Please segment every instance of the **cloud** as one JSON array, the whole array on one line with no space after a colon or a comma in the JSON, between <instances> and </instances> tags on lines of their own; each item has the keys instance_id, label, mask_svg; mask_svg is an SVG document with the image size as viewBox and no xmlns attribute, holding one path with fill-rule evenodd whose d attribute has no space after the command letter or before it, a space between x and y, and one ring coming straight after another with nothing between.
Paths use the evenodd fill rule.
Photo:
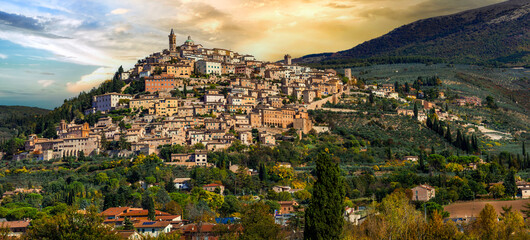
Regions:
<instances>
[{"instance_id":1,"label":"cloud","mask_svg":"<svg viewBox=\"0 0 530 240\"><path fill-rule=\"evenodd\" d=\"M55 84L55 80L38 80L37 82L44 88L45 88L53 84L54 82Z\"/></svg>"},{"instance_id":2,"label":"cloud","mask_svg":"<svg viewBox=\"0 0 530 240\"><path fill-rule=\"evenodd\" d=\"M111 14L117 15L121 15L126 13L130 11L129 9L119 8L113 10L112 9Z\"/></svg>"},{"instance_id":3,"label":"cloud","mask_svg":"<svg viewBox=\"0 0 530 240\"><path fill-rule=\"evenodd\" d=\"M13 27L25 29L38 31L43 30L44 27L42 25L37 19L17 14L13 14L1 11L0 12L0 24L8 25Z\"/></svg>"},{"instance_id":4,"label":"cloud","mask_svg":"<svg viewBox=\"0 0 530 240\"><path fill-rule=\"evenodd\" d=\"M7 59L8 57L8 56L4 54L0 54L0 59Z\"/></svg>"},{"instance_id":5,"label":"cloud","mask_svg":"<svg viewBox=\"0 0 530 240\"><path fill-rule=\"evenodd\" d=\"M103 81L111 79L114 73L115 73L115 69L106 67L100 67L90 74L82 76L80 80L76 82L70 82L66 83L66 90L72 93L76 93L88 90L99 85Z\"/></svg>"}]
</instances>

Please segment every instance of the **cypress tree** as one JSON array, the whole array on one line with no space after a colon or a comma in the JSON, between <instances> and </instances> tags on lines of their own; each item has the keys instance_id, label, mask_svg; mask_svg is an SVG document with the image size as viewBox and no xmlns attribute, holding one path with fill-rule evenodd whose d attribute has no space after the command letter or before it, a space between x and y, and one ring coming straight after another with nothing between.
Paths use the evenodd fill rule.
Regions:
<instances>
[{"instance_id":1,"label":"cypress tree","mask_svg":"<svg viewBox=\"0 0 530 240\"><path fill-rule=\"evenodd\" d=\"M419 166L422 171L426 170L425 169L425 155L423 149L420 153L419 160Z\"/></svg>"},{"instance_id":2,"label":"cypress tree","mask_svg":"<svg viewBox=\"0 0 530 240\"><path fill-rule=\"evenodd\" d=\"M124 230L133 230L135 229L133 224L131 220L126 216L124 219L124 224L123 222L124 228Z\"/></svg>"},{"instance_id":3,"label":"cypress tree","mask_svg":"<svg viewBox=\"0 0 530 240\"><path fill-rule=\"evenodd\" d=\"M452 143L452 139L451 132L449 127L448 125L447 130L445 136L446 140L450 143Z\"/></svg>"},{"instance_id":4,"label":"cypress tree","mask_svg":"<svg viewBox=\"0 0 530 240\"><path fill-rule=\"evenodd\" d=\"M513 170L510 170L506 176L504 180L503 184L505 188L505 193L507 196L514 197L517 193L517 187L515 178L515 174Z\"/></svg>"},{"instance_id":5,"label":"cypress tree","mask_svg":"<svg viewBox=\"0 0 530 240\"><path fill-rule=\"evenodd\" d=\"M523 140L522 148L522 152L523 156L524 156L528 155L526 153L525 143Z\"/></svg>"},{"instance_id":6,"label":"cypress tree","mask_svg":"<svg viewBox=\"0 0 530 240\"><path fill-rule=\"evenodd\" d=\"M314 186L313 194L308 208L305 213L305 224L304 239L316 240L331 239L340 239L344 222L344 216L343 218L345 192L342 179L341 178L340 169L337 162L333 160L326 149L326 152L320 152L316 159L316 172L317 180Z\"/></svg>"},{"instance_id":7,"label":"cypress tree","mask_svg":"<svg viewBox=\"0 0 530 240\"><path fill-rule=\"evenodd\" d=\"M414 102L414 119L416 119L417 121L418 117L418 109L417 104L418 103ZM523 145L524 147L524 142Z\"/></svg>"}]
</instances>

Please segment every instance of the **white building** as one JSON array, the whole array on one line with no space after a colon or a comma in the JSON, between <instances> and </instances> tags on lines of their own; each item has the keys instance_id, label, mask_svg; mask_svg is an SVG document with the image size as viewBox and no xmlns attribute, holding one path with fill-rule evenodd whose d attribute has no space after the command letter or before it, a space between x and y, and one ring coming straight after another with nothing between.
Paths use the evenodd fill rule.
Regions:
<instances>
[{"instance_id":1,"label":"white building","mask_svg":"<svg viewBox=\"0 0 530 240\"><path fill-rule=\"evenodd\" d=\"M167 221L145 221L147 222L142 222L134 224L134 226L139 234L140 234L144 236L156 237L163 233L163 234L167 234L171 231L172 227L171 223Z\"/></svg>"},{"instance_id":2,"label":"white building","mask_svg":"<svg viewBox=\"0 0 530 240\"><path fill-rule=\"evenodd\" d=\"M126 99L130 100L134 98L130 95L126 94L114 93L106 93L108 94L98 95L93 97L92 107L96 110L94 111L100 111L105 112L111 110L116 107L121 99Z\"/></svg>"},{"instance_id":3,"label":"white building","mask_svg":"<svg viewBox=\"0 0 530 240\"><path fill-rule=\"evenodd\" d=\"M224 105L225 101L226 103L224 95L220 94L205 94L204 97L204 102L207 103L223 103Z\"/></svg>"},{"instance_id":4,"label":"white building","mask_svg":"<svg viewBox=\"0 0 530 240\"><path fill-rule=\"evenodd\" d=\"M196 62L196 70L202 74L206 74L221 75L222 68L220 62L210 61L202 60L200 60Z\"/></svg>"}]
</instances>

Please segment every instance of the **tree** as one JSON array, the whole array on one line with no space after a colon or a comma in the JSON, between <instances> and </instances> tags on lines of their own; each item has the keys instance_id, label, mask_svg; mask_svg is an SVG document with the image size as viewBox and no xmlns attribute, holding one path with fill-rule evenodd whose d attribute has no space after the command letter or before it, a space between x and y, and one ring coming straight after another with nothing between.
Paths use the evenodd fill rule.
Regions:
<instances>
[{"instance_id":1,"label":"tree","mask_svg":"<svg viewBox=\"0 0 530 240\"><path fill-rule=\"evenodd\" d=\"M182 207L175 201L172 200L166 204L164 210L169 213L172 214L177 215L181 215L182 217L183 212Z\"/></svg>"},{"instance_id":2,"label":"tree","mask_svg":"<svg viewBox=\"0 0 530 240\"><path fill-rule=\"evenodd\" d=\"M507 196L514 197L517 193L518 188L517 187L516 183L514 170L510 170L507 175L506 175L504 180L503 185L505 188L505 193Z\"/></svg>"},{"instance_id":3,"label":"tree","mask_svg":"<svg viewBox=\"0 0 530 240\"><path fill-rule=\"evenodd\" d=\"M123 226L124 224L124 230L133 230L135 229L133 224L131 220L126 216L124 219Z\"/></svg>"},{"instance_id":4,"label":"tree","mask_svg":"<svg viewBox=\"0 0 530 240\"><path fill-rule=\"evenodd\" d=\"M524 209L520 211L524 214L525 214L525 218L530 218L530 202L528 202L522 206L524 207Z\"/></svg>"},{"instance_id":5,"label":"tree","mask_svg":"<svg viewBox=\"0 0 530 240\"><path fill-rule=\"evenodd\" d=\"M495 102L494 98L491 96L487 96L486 99L486 103L487 107L491 108L492 109L497 109L498 107L496 103Z\"/></svg>"},{"instance_id":6,"label":"tree","mask_svg":"<svg viewBox=\"0 0 530 240\"><path fill-rule=\"evenodd\" d=\"M492 194L495 199L504 195L505 191L505 186L504 188L503 184L495 184L491 186L489 190L491 194Z\"/></svg>"},{"instance_id":7,"label":"tree","mask_svg":"<svg viewBox=\"0 0 530 240\"><path fill-rule=\"evenodd\" d=\"M305 225L304 239L339 239L342 232L344 221L343 215L345 191L340 173L340 169L336 160L332 159L327 148L324 152L319 153L316 159L316 174L317 180L314 185L313 194L305 215L306 220Z\"/></svg>"},{"instance_id":8,"label":"tree","mask_svg":"<svg viewBox=\"0 0 530 240\"><path fill-rule=\"evenodd\" d=\"M450 143L452 143L452 138L451 131L448 125L445 136L445 139Z\"/></svg>"},{"instance_id":9,"label":"tree","mask_svg":"<svg viewBox=\"0 0 530 240\"><path fill-rule=\"evenodd\" d=\"M272 239L282 239L281 233L279 234L281 230L280 226L276 224L273 216L269 212L269 206L262 202L252 204L248 205L243 209L243 213L241 217L241 225L243 229L240 239L245 240Z\"/></svg>"},{"instance_id":10,"label":"tree","mask_svg":"<svg viewBox=\"0 0 530 240\"><path fill-rule=\"evenodd\" d=\"M24 238L27 239L80 239L103 239L108 240L121 239L118 235L113 232L111 227L103 224L103 219L95 207L90 207L85 215L70 207L66 212L58 214L54 216L46 216L42 218L33 220Z\"/></svg>"},{"instance_id":11,"label":"tree","mask_svg":"<svg viewBox=\"0 0 530 240\"><path fill-rule=\"evenodd\" d=\"M102 132L101 137L101 142L100 140L101 149L102 151L106 151L108 149L109 145L109 143L104 132L103 134Z\"/></svg>"},{"instance_id":12,"label":"tree","mask_svg":"<svg viewBox=\"0 0 530 240\"><path fill-rule=\"evenodd\" d=\"M142 196L142 208L147 209L148 211L148 219L155 221L155 206L153 198L150 195L150 191L145 191L143 195Z\"/></svg>"},{"instance_id":13,"label":"tree","mask_svg":"<svg viewBox=\"0 0 530 240\"><path fill-rule=\"evenodd\" d=\"M526 155L526 150L525 143L523 140L522 147L522 152L524 158Z\"/></svg>"},{"instance_id":14,"label":"tree","mask_svg":"<svg viewBox=\"0 0 530 240\"><path fill-rule=\"evenodd\" d=\"M480 239L497 239L497 225L498 217L496 212L493 206L487 203L481 212L480 212L479 216L474 224L475 230Z\"/></svg>"},{"instance_id":15,"label":"tree","mask_svg":"<svg viewBox=\"0 0 530 240\"><path fill-rule=\"evenodd\" d=\"M414 119L418 120L416 119L418 119L418 107L416 102L414 102Z\"/></svg>"},{"instance_id":16,"label":"tree","mask_svg":"<svg viewBox=\"0 0 530 240\"><path fill-rule=\"evenodd\" d=\"M429 166L437 170L442 170L445 166L445 157L441 156L443 155L435 154L431 154L428 158L427 160L429 164Z\"/></svg>"}]
</instances>

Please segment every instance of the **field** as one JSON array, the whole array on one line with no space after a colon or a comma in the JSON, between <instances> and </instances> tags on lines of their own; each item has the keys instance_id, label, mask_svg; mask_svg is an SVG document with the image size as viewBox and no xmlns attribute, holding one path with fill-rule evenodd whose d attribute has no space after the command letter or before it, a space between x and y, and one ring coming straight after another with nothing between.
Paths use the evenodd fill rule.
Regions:
<instances>
[{"instance_id":1,"label":"field","mask_svg":"<svg viewBox=\"0 0 530 240\"><path fill-rule=\"evenodd\" d=\"M520 211L525 208L522 206L527 203L530 203L530 199L520 199L522 200L502 201L479 201L459 202L453 203L444 207L444 210L449 212L451 218L468 217L477 217L482 209L484 208L486 204L492 204L499 216L502 211L502 206L512 206L514 210Z\"/></svg>"}]
</instances>

